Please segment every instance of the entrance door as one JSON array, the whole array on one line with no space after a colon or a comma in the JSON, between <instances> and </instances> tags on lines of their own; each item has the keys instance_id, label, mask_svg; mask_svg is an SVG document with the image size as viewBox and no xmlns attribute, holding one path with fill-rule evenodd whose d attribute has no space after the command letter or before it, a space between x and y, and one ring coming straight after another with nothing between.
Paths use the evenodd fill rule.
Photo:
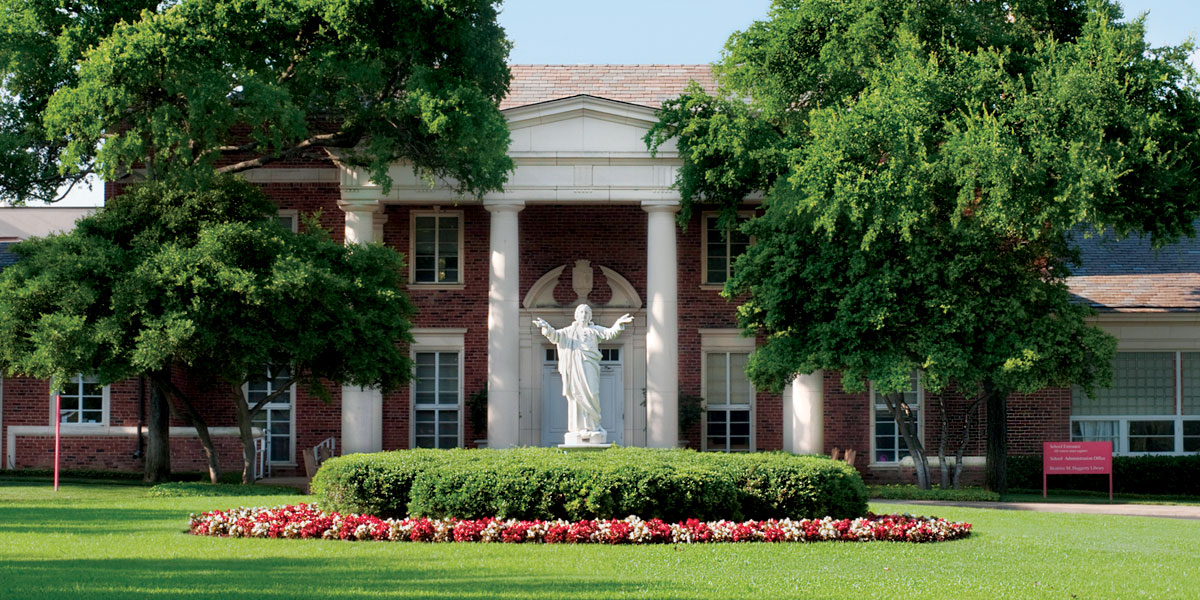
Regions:
<instances>
[{"instance_id":1,"label":"entrance door","mask_svg":"<svg viewBox=\"0 0 1200 600\"><path fill-rule=\"evenodd\" d=\"M601 348L601 358L599 379L602 425L607 432L608 443L623 444L623 390L624 380L620 348ZM554 348L544 350L544 359L542 385L542 445L555 446L562 444L567 430L567 401L562 394L562 381L557 369L557 353Z\"/></svg>"}]
</instances>

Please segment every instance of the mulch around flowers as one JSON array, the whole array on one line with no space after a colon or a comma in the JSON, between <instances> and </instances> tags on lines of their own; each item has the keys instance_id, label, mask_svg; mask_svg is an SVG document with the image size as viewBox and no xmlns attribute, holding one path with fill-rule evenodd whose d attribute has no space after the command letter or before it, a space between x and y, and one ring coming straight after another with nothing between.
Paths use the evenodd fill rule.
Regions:
<instances>
[{"instance_id":1,"label":"mulch around flowers","mask_svg":"<svg viewBox=\"0 0 1200 600\"><path fill-rule=\"evenodd\" d=\"M632 515L623 519L568 521L564 520L534 521L492 518L479 519L429 518L382 519L368 515L326 513L313 503L276 507L246 507L191 515L189 529L193 535L297 539L334 539L362 541L459 542L575 544L668 544L746 542L805 542L828 541L858 542L881 541L926 543L964 538L970 535L971 524L932 517L870 514L856 519L790 519L755 521L701 521L694 519L676 523L667 523L657 519L644 520Z\"/></svg>"}]
</instances>

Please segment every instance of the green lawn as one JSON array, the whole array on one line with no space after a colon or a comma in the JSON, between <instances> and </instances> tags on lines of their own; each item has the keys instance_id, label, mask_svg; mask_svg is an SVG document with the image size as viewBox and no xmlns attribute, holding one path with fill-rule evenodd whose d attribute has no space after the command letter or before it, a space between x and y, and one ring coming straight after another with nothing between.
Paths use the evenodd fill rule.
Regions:
<instances>
[{"instance_id":1,"label":"green lawn","mask_svg":"<svg viewBox=\"0 0 1200 600\"><path fill-rule=\"evenodd\" d=\"M1200 591L1200 521L1039 513L936 507L938 516L975 523L975 533L967 540L927 545L880 543L757 544L696 546L557 546L413 544L206 538L185 535L187 513L242 505L273 505L300 500L298 496L150 498L143 487L108 484L69 484L56 495L44 483L0 480L0 597L133 597L334 598L349 597L476 598L773 598L1195 598ZM881 505L877 510L903 510L902 505ZM931 512L930 507L911 507L912 512Z\"/></svg>"}]
</instances>

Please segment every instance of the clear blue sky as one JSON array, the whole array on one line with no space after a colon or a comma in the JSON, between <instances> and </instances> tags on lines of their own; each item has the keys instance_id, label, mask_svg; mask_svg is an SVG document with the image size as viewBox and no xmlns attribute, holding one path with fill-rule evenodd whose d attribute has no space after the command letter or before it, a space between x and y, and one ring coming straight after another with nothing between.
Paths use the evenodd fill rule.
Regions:
<instances>
[{"instance_id":1,"label":"clear blue sky","mask_svg":"<svg viewBox=\"0 0 1200 600\"><path fill-rule=\"evenodd\" d=\"M507 0L502 7L500 21L514 45L510 58L512 63L707 63L715 61L730 34L765 16L770 0ZM1147 36L1153 45L1177 44L1200 31L1200 0L1122 0L1127 18L1148 11ZM63 204L78 206L102 204L102 190L97 184L92 191L76 190ZM1194 53L1193 64L1200 66Z\"/></svg>"}]
</instances>

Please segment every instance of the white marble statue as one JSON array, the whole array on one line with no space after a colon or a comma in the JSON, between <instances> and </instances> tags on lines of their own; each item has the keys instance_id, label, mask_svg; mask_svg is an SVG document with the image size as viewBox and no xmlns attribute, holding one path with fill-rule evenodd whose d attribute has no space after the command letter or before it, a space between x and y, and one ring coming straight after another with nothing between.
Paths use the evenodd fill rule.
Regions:
<instances>
[{"instance_id":1,"label":"white marble statue","mask_svg":"<svg viewBox=\"0 0 1200 600\"><path fill-rule=\"evenodd\" d=\"M615 339L633 319L628 313L617 319L611 329L595 325L592 321L592 309L586 304L580 304L575 311L575 321L566 327L557 330L540 317L532 322L547 339L556 345L558 356L558 369L562 379L563 393L568 403L568 431L564 438L565 445L594 444L604 444L607 440L607 432L602 428L599 398L599 364L601 357L599 342Z\"/></svg>"}]
</instances>

